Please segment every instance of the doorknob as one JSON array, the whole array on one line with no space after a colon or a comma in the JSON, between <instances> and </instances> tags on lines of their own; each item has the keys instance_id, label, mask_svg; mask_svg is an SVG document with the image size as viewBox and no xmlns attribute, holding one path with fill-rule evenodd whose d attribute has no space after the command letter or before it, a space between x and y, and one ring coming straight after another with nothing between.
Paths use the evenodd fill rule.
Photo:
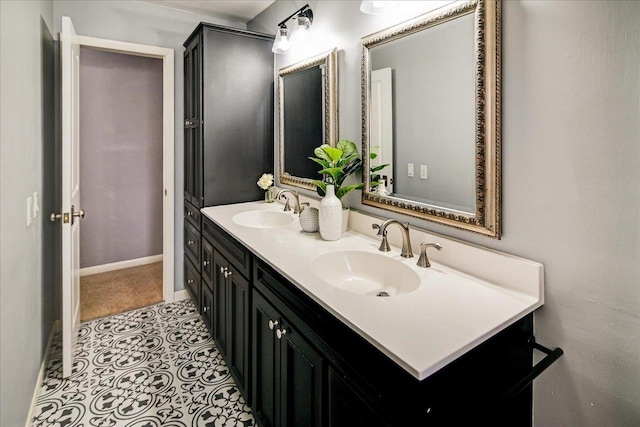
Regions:
<instances>
[{"instance_id":1,"label":"doorknob","mask_svg":"<svg viewBox=\"0 0 640 427\"><path fill-rule=\"evenodd\" d=\"M55 212L50 214L50 220L53 222L57 221L55 220L63 219L64 224L69 222L69 213L60 214L56 214Z\"/></svg>"},{"instance_id":2,"label":"doorknob","mask_svg":"<svg viewBox=\"0 0 640 427\"><path fill-rule=\"evenodd\" d=\"M75 212L75 208L73 204L71 207L71 223L73 226L74 222L74 218L78 217L76 218L84 219L85 215L85 213L84 209L81 209L77 212ZM67 222L69 221L64 221Z\"/></svg>"}]
</instances>

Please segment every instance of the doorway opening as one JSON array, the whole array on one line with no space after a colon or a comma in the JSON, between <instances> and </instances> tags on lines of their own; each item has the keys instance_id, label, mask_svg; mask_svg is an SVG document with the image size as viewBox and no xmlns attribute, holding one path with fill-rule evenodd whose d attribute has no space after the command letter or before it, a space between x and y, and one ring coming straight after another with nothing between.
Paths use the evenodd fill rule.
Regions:
<instances>
[{"instance_id":1,"label":"doorway opening","mask_svg":"<svg viewBox=\"0 0 640 427\"><path fill-rule=\"evenodd\" d=\"M163 211L163 117L162 112L163 68L162 59L131 55L81 46L80 51L79 72L80 86L80 193L83 209L89 213L80 224L80 269L81 321L86 321L158 303L163 301Z\"/></svg>"},{"instance_id":2,"label":"doorway opening","mask_svg":"<svg viewBox=\"0 0 640 427\"><path fill-rule=\"evenodd\" d=\"M79 311L82 322L161 302L174 302L174 134L174 51L170 49L83 36L75 36L80 48L79 68L80 90L80 190L83 208L88 213L81 223Z\"/></svg>"}]
</instances>

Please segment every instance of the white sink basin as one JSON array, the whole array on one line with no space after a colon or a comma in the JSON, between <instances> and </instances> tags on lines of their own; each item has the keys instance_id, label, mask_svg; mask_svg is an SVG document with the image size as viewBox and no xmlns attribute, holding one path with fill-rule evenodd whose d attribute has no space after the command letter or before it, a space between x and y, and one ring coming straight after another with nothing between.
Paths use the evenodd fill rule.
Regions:
<instances>
[{"instance_id":1,"label":"white sink basin","mask_svg":"<svg viewBox=\"0 0 640 427\"><path fill-rule=\"evenodd\" d=\"M409 293L418 289L420 282L419 276L409 267L400 262L389 257L373 253L360 251L337 251L324 254L317 257L312 261L312 272L329 284L340 289L353 293L367 296L390 297Z\"/></svg>"},{"instance_id":2,"label":"white sink basin","mask_svg":"<svg viewBox=\"0 0 640 427\"><path fill-rule=\"evenodd\" d=\"M252 228L273 228L286 226L294 222L294 216L290 214L278 211L273 211L256 210L239 213L232 217L233 222L239 225Z\"/></svg>"}]
</instances>

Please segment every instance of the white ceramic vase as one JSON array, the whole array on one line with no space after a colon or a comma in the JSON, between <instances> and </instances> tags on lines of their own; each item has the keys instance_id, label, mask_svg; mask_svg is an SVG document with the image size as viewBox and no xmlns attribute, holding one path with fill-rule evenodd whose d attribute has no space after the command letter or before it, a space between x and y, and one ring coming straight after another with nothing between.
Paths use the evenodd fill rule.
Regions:
<instances>
[{"instance_id":1,"label":"white ceramic vase","mask_svg":"<svg viewBox=\"0 0 640 427\"><path fill-rule=\"evenodd\" d=\"M319 218L319 229L322 239L330 241L334 241L340 238L342 231L342 204L335 194L335 189L334 185L327 184L326 187L326 192L325 197L320 201Z\"/></svg>"}]
</instances>

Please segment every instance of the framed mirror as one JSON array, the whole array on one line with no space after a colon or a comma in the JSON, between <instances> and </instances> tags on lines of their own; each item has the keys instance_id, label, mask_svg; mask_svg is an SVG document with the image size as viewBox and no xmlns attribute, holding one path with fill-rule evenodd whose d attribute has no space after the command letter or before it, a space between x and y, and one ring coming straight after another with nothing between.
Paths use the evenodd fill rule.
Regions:
<instances>
[{"instance_id":1,"label":"framed mirror","mask_svg":"<svg viewBox=\"0 0 640 427\"><path fill-rule=\"evenodd\" d=\"M278 87L279 133L279 179L280 183L312 190L316 188L312 181L321 177L318 173L318 165L307 158L313 155L314 148L326 143L335 147L338 132L337 113L337 48L333 50L279 70Z\"/></svg>"},{"instance_id":2,"label":"framed mirror","mask_svg":"<svg viewBox=\"0 0 640 427\"><path fill-rule=\"evenodd\" d=\"M363 38L361 56L363 166L363 179L365 187L362 193L363 204L406 214L500 239L501 174L500 153L500 33L501 17L500 0L467 0L456 2L406 22Z\"/></svg>"}]
</instances>

